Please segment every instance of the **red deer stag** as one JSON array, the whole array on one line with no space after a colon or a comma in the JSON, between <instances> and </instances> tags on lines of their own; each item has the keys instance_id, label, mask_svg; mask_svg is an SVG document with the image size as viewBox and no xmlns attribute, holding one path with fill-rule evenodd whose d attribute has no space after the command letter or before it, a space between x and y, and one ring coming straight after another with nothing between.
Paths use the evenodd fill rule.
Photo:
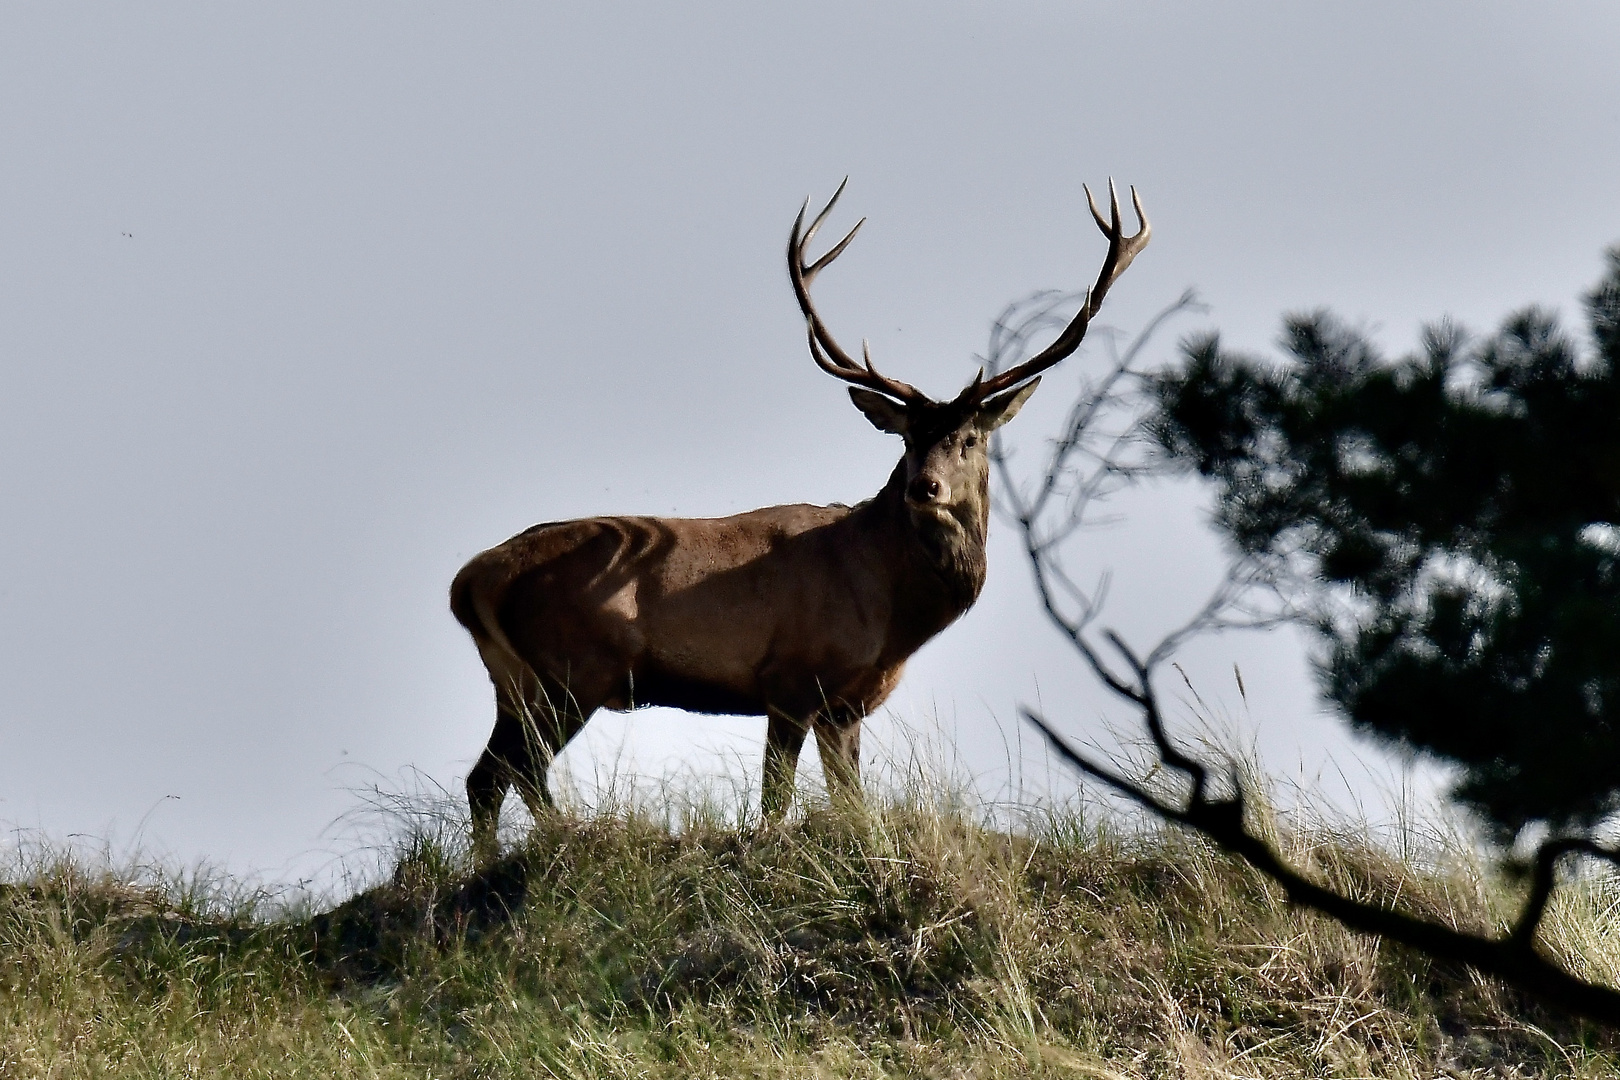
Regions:
<instances>
[{"instance_id":1,"label":"red deer stag","mask_svg":"<svg viewBox=\"0 0 1620 1080\"><path fill-rule=\"evenodd\" d=\"M831 788L858 798L861 720L887 699L911 654L974 604L985 579L989 505L986 436L1013 417L1038 385L1038 374L1076 351L1110 287L1150 239L1150 227L1132 188L1139 230L1127 237L1111 182L1109 219L1085 190L1090 211L1109 242L1107 254L1084 306L1053 343L1028 361L988 379L982 372L951 401L936 401L841 349L812 304L809 285L851 242L861 223L820 258L809 262L804 251L832 210L843 187L805 230L805 204L794 224L787 249L790 278L808 327L809 352L820 369L850 385L850 398L878 429L902 436L906 451L881 491L858 506L781 505L718 519L603 517L537 525L469 561L451 585L451 611L472 636L496 690L494 733L466 781L476 844L492 851L500 804L513 784L537 815L551 805L546 775L551 760L599 708L618 710L656 704L715 714L763 715L768 719L761 806L767 820L783 814L792 796L797 758L813 726Z\"/></svg>"}]
</instances>

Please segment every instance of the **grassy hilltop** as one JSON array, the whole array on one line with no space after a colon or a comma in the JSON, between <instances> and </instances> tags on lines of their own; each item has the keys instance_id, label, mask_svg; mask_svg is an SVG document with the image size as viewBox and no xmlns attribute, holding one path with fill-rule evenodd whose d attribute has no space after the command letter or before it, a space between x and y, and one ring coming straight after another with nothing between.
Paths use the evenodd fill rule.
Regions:
<instances>
[{"instance_id":1,"label":"grassy hilltop","mask_svg":"<svg viewBox=\"0 0 1620 1080\"><path fill-rule=\"evenodd\" d=\"M89 872L65 860L13 867L0 891L0 1078L93 1076L456 1077L1257 1077L1612 1076L1620 1074L1620 1038L1534 1009L1510 992L1290 908L1258 877L1180 834L1125 838L1058 814L1008 835L953 805L907 804L842 815L824 809L772 830L746 832L698 817L675 830L636 813L551 818L500 864L475 874L451 842L456 828L405 837L390 880L318 915L231 899L229 883L129 882L127 873ZM1388 898L1465 926L1488 926L1512 910L1512 894L1456 858L1420 869L1360 842L1284 839L1296 858L1356 895ZM1546 922L1548 945L1589 976L1620 975L1616 888L1597 881L1573 890Z\"/></svg>"}]
</instances>

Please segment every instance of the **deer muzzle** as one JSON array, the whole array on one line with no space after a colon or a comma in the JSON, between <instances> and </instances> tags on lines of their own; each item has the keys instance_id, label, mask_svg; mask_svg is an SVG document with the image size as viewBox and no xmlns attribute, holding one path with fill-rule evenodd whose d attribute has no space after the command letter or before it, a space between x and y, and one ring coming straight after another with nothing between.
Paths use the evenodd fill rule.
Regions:
<instances>
[{"instance_id":1,"label":"deer muzzle","mask_svg":"<svg viewBox=\"0 0 1620 1080\"><path fill-rule=\"evenodd\" d=\"M926 473L920 473L911 480L907 488L906 495L907 501L916 507L938 507L948 502L950 493L948 486L936 476L932 476Z\"/></svg>"}]
</instances>

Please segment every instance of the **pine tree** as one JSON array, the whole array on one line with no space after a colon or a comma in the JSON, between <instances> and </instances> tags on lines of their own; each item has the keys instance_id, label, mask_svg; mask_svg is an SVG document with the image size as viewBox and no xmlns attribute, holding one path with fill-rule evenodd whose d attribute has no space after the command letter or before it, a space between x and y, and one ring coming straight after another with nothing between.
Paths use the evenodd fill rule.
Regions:
<instances>
[{"instance_id":1,"label":"pine tree","mask_svg":"<svg viewBox=\"0 0 1620 1080\"><path fill-rule=\"evenodd\" d=\"M1475 340L1447 323L1428 328L1417 353L1388 362L1365 337L1323 311L1286 320L1283 364L1225 351L1216 335L1185 342L1183 364L1156 379L1156 436L1173 463L1198 471L1216 485L1218 527L1243 555L1289 571L1323 643L1319 666L1323 692L1359 728L1460 767L1454 797L1475 809L1506 841L1534 822L1560 833L1583 833L1620 807L1620 246L1608 252L1607 276L1585 299L1592 341L1584 348L1561 329L1555 314L1532 308L1510 316L1495 334Z\"/></svg>"}]
</instances>

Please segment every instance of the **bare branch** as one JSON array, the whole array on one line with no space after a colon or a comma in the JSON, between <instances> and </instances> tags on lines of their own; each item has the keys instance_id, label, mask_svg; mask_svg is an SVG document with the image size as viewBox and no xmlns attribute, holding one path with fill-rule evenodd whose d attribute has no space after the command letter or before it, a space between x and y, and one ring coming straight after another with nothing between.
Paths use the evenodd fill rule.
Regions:
<instances>
[{"instance_id":1,"label":"bare branch","mask_svg":"<svg viewBox=\"0 0 1620 1080\"><path fill-rule=\"evenodd\" d=\"M1485 974L1498 977L1574 1014L1614 1026L1620 1026L1620 990L1581 980L1533 949L1533 924L1528 938L1519 936L1525 920L1507 937L1489 938L1396 910L1354 900L1310 880L1286 862L1265 840L1248 832L1244 823L1242 788L1233 799L1193 799L1179 808L1160 801L1140 785L1101 766L1073 750L1042 717L1026 709L1021 714L1041 731L1061 759L1076 769L1099 780L1159 816L1198 831L1224 851L1238 856L1282 888L1290 902L1321 912L1354 929L1378 935L1419 950L1435 958L1464 963ZM1580 840L1554 842L1538 852L1538 867L1551 864L1561 855L1576 851L1619 862L1620 854Z\"/></svg>"},{"instance_id":2,"label":"bare branch","mask_svg":"<svg viewBox=\"0 0 1620 1080\"><path fill-rule=\"evenodd\" d=\"M1522 949L1532 949L1536 934L1555 885L1557 864L1564 856L1577 853L1620 865L1620 851L1600 845L1586 837L1564 837L1547 841L1538 848L1535 856L1531 888L1520 916L1512 930L1510 939Z\"/></svg>"},{"instance_id":3,"label":"bare branch","mask_svg":"<svg viewBox=\"0 0 1620 1080\"><path fill-rule=\"evenodd\" d=\"M1087 758L1071 747L1050 727L1042 717L1025 707L1020 709L1021 716L1038 729L1061 759L1075 768L1101 781L1109 787L1166 819L1183 823L1185 812L1156 798L1146 788L1114 771Z\"/></svg>"},{"instance_id":4,"label":"bare branch","mask_svg":"<svg viewBox=\"0 0 1620 1080\"><path fill-rule=\"evenodd\" d=\"M1040 518L1066 481L1073 481L1068 517L1077 527L1090 503L1108 493L1108 481L1135 477L1144 467L1128 460L1128 451L1139 445L1135 406L1141 378L1136 366L1148 345L1167 321L1179 315L1206 310L1191 289L1160 311L1121 353L1114 333L1104 336L1111 356L1108 368L1093 381L1085 381L1066 417L1059 438L1051 443L1034 489L1026 491L1010 470L1011 452L999 434L992 439L990 456L1003 483L997 510L1014 520ZM981 363L991 376L1016 365L1030 347L1030 340L1044 329L1064 322L1058 312L1078 301L1084 302L1084 294L1043 292L1006 307L993 326L989 349ZM1092 466L1078 475L1073 461L1085 456ZM1121 421L1115 429L1103 422L1111 416Z\"/></svg>"},{"instance_id":5,"label":"bare branch","mask_svg":"<svg viewBox=\"0 0 1620 1080\"><path fill-rule=\"evenodd\" d=\"M1197 306L1190 292L1164 311L1120 354L1109 338L1110 366L1098 380L1083 384L1033 486L1024 486L1012 473L1010 451L996 439L990 455L1002 481L1002 511L1020 528L1042 606L1094 675L1111 693L1137 710L1157 756L1157 764L1189 778L1185 800L1169 801L1118 770L1075 751L1039 714L1024 708L1020 713L1044 735L1061 761L1164 819L1198 831L1222 850L1239 857L1282 888L1289 901L1328 915L1357 930L1372 933L1502 979L1574 1014L1620 1026L1620 991L1579 979L1536 950L1536 935L1554 889L1560 860L1572 853L1620 864L1620 852L1583 837L1560 838L1541 845L1535 856L1532 883L1519 919L1508 933L1497 938L1462 931L1403 911L1354 900L1306 877L1245 823L1246 792L1234 768L1228 795L1212 795L1210 777L1219 768L1181 749L1168 731L1154 686L1154 674L1186 641L1205 633L1272 626L1302 617L1285 588L1292 577L1285 561L1238 557L1201 607L1143 655L1110 630L1101 635L1114 656L1107 661L1090 637L1108 588L1106 573L1090 591L1075 583L1062 564L1062 543L1094 519L1087 516L1105 496L1153 468L1151 460L1132 457L1141 444L1138 362L1147 342L1168 318ZM1048 292L1006 310L993 331L986 369L993 373L1017 360L1033 334L1057 322L1056 308L1074 298Z\"/></svg>"}]
</instances>

